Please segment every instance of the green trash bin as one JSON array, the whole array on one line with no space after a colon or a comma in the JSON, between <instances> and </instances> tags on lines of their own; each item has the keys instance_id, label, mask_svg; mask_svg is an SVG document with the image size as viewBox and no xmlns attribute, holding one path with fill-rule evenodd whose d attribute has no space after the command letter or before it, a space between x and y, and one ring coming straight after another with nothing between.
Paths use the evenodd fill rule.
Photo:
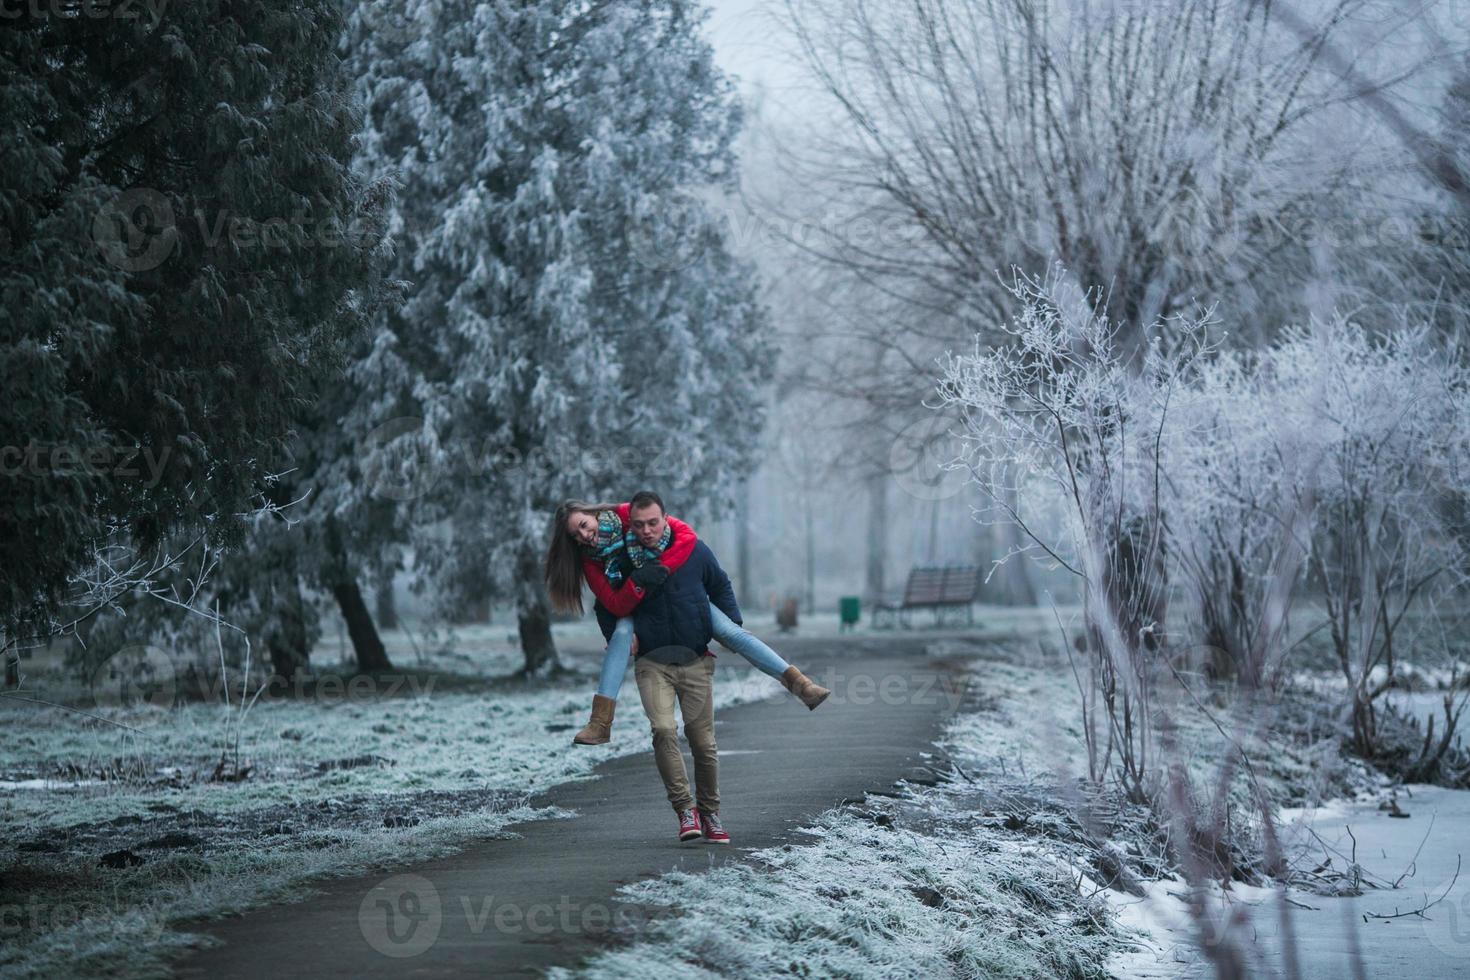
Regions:
<instances>
[{"instance_id":1,"label":"green trash bin","mask_svg":"<svg viewBox=\"0 0 1470 980\"><path fill-rule=\"evenodd\" d=\"M854 628L860 620L860 597L854 596L846 596L839 598L840 630L848 630Z\"/></svg>"}]
</instances>

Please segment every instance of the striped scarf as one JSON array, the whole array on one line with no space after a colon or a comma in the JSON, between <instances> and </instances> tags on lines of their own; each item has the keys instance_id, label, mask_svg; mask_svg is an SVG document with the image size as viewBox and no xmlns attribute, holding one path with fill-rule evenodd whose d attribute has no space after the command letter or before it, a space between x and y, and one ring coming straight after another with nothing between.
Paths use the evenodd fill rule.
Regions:
<instances>
[{"instance_id":1,"label":"striped scarf","mask_svg":"<svg viewBox=\"0 0 1470 980\"><path fill-rule=\"evenodd\" d=\"M672 534L671 528L667 523L658 542L652 547L644 547L632 531L625 528L617 513L611 510L604 510L597 513L598 528L594 543L587 547L588 553L603 564L605 575L611 587L615 589L620 587L627 572L648 562L656 561L670 543Z\"/></svg>"}]
</instances>

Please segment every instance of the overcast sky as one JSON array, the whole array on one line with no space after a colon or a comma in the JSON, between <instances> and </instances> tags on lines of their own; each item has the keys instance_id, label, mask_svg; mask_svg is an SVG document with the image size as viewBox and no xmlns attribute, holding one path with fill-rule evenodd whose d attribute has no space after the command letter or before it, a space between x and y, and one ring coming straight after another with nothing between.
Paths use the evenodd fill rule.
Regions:
<instances>
[{"instance_id":1,"label":"overcast sky","mask_svg":"<svg viewBox=\"0 0 1470 980\"><path fill-rule=\"evenodd\" d=\"M761 100L767 108L767 119L776 114L785 115L798 110L802 99L798 80L800 76L792 62L790 38L776 14L781 8L781 0L710 0L711 16L707 24L707 32L715 50L718 63L728 74L737 78L742 97L749 107Z\"/></svg>"}]
</instances>

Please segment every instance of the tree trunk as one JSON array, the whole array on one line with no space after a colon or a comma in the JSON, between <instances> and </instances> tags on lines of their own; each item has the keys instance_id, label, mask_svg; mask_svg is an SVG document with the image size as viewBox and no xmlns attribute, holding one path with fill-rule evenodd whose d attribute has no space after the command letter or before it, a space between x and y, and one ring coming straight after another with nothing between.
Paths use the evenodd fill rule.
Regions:
<instances>
[{"instance_id":1,"label":"tree trunk","mask_svg":"<svg viewBox=\"0 0 1470 980\"><path fill-rule=\"evenodd\" d=\"M359 670L366 672L391 670L392 666L357 582L353 577L333 583L331 588L340 608L353 645Z\"/></svg>"},{"instance_id":2,"label":"tree trunk","mask_svg":"<svg viewBox=\"0 0 1470 980\"><path fill-rule=\"evenodd\" d=\"M865 581L864 588L867 599L871 604L881 598L885 590L885 569L888 517L888 476L881 471L875 471L867 478L868 512L866 543Z\"/></svg>"},{"instance_id":3,"label":"tree trunk","mask_svg":"<svg viewBox=\"0 0 1470 980\"><path fill-rule=\"evenodd\" d=\"M995 570L989 582L982 586L982 600L996 605L1033 606L1037 605L1037 596L1029 571L1030 559L1023 554L1016 554ZM982 578L991 572L991 562L1025 545L1020 528L1006 520L998 520L991 525L987 541L982 538L982 547L988 548L988 553L980 555ZM1014 509L1018 506L1018 495L1008 488L1005 492L1006 504Z\"/></svg>"},{"instance_id":4,"label":"tree trunk","mask_svg":"<svg viewBox=\"0 0 1470 980\"><path fill-rule=\"evenodd\" d=\"M384 580L375 593L376 617L379 627L385 630L397 628L399 624L391 574Z\"/></svg>"},{"instance_id":5,"label":"tree trunk","mask_svg":"<svg viewBox=\"0 0 1470 980\"><path fill-rule=\"evenodd\" d=\"M277 598L276 628L268 636L266 645L273 673L289 682L294 682L300 673L306 669L309 655L302 598L299 585L293 581Z\"/></svg>"},{"instance_id":6,"label":"tree trunk","mask_svg":"<svg viewBox=\"0 0 1470 980\"><path fill-rule=\"evenodd\" d=\"M930 520L926 563L932 565L939 565L939 548L938 541L941 500L937 499L930 502Z\"/></svg>"},{"instance_id":7,"label":"tree trunk","mask_svg":"<svg viewBox=\"0 0 1470 980\"><path fill-rule=\"evenodd\" d=\"M560 672L561 667L551 630L549 603L542 577L538 555L533 547L522 546L517 562L517 573L520 584L517 593L517 614L519 635L524 658L523 674Z\"/></svg>"},{"instance_id":8,"label":"tree trunk","mask_svg":"<svg viewBox=\"0 0 1470 980\"><path fill-rule=\"evenodd\" d=\"M741 483L737 498L736 513L736 536L738 595L742 601L753 594L754 586L751 576L750 521L750 480L748 475Z\"/></svg>"},{"instance_id":9,"label":"tree trunk","mask_svg":"<svg viewBox=\"0 0 1470 980\"><path fill-rule=\"evenodd\" d=\"M491 620L491 602L488 593L475 598L469 605L466 614L468 623L479 624L489 624Z\"/></svg>"},{"instance_id":10,"label":"tree trunk","mask_svg":"<svg viewBox=\"0 0 1470 980\"><path fill-rule=\"evenodd\" d=\"M328 515L324 527L324 546L328 555L321 575L326 581L339 606L353 644L358 668L362 671L386 671L392 668L349 560L341 529L334 516Z\"/></svg>"},{"instance_id":11,"label":"tree trunk","mask_svg":"<svg viewBox=\"0 0 1470 980\"><path fill-rule=\"evenodd\" d=\"M815 615L815 584L816 574L815 537L815 518L811 492L807 491L804 496L805 532L806 612L810 615Z\"/></svg>"}]
</instances>

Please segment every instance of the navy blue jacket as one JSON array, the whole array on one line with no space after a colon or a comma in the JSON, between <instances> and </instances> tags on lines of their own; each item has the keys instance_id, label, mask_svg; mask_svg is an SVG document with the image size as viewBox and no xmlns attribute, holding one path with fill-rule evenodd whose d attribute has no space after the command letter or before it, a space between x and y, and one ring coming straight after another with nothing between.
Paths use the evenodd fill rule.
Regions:
<instances>
[{"instance_id":1,"label":"navy blue jacket","mask_svg":"<svg viewBox=\"0 0 1470 980\"><path fill-rule=\"evenodd\" d=\"M684 646L708 655L708 644L713 637L710 607L711 602L737 624L743 621L729 577L721 567L712 552L703 541L697 541L689 558L672 573L658 590L642 599L633 612L634 628L640 651L648 651L667 645ZM593 606L605 638L610 638L618 620L598 602Z\"/></svg>"}]
</instances>

